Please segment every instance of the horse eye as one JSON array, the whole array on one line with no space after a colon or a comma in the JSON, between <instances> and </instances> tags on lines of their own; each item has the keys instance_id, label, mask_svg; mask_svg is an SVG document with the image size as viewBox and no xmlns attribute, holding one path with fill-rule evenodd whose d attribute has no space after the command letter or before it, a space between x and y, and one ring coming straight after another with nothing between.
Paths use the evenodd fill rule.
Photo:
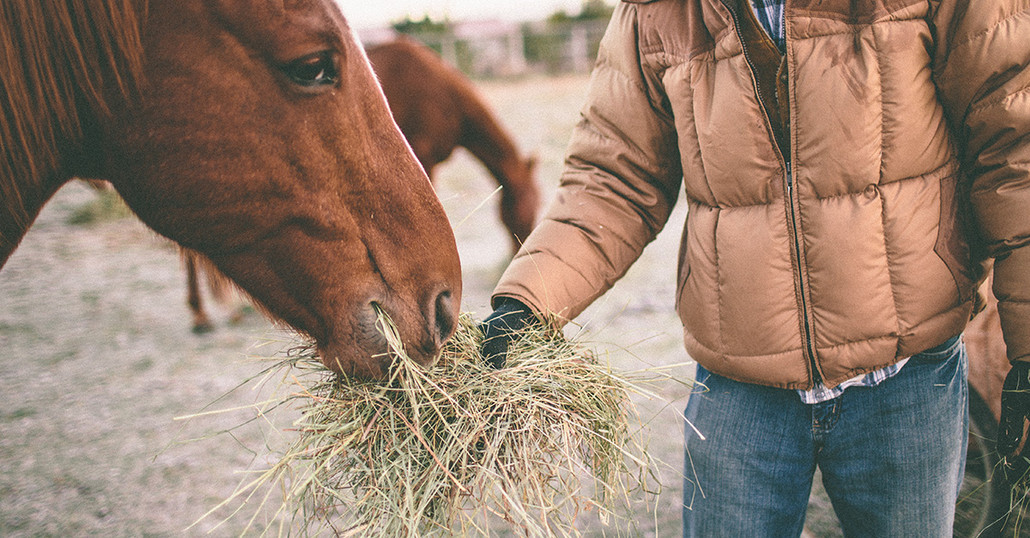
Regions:
<instances>
[{"instance_id":1,"label":"horse eye","mask_svg":"<svg viewBox=\"0 0 1030 538\"><path fill-rule=\"evenodd\" d=\"M334 55L331 51L324 51L303 57L286 64L283 68L284 73L296 84L307 87L312 87L335 84L339 78L339 74Z\"/></svg>"}]
</instances>

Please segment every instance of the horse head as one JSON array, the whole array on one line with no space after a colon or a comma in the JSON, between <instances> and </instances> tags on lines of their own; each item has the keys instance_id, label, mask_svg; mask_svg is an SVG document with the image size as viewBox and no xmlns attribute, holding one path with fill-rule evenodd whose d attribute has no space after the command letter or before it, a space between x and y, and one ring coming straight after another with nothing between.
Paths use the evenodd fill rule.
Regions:
<instances>
[{"instance_id":1,"label":"horse head","mask_svg":"<svg viewBox=\"0 0 1030 538\"><path fill-rule=\"evenodd\" d=\"M142 29L143 75L138 97L101 120L94 146L104 155L98 167L139 217L159 233L206 256L273 317L314 338L327 367L361 377L379 377L387 371L386 342L376 327L376 305L390 315L410 356L423 363L430 361L454 330L461 297L460 265L452 230L426 176L396 126L362 48L332 0L151 0Z\"/></svg>"}]
</instances>

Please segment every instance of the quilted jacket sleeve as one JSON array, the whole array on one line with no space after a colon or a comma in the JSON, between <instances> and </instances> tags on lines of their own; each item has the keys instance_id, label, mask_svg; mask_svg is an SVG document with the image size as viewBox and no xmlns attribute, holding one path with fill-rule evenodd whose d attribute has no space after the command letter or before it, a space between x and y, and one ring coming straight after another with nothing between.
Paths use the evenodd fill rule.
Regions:
<instances>
[{"instance_id":1,"label":"quilted jacket sleeve","mask_svg":"<svg viewBox=\"0 0 1030 538\"><path fill-rule=\"evenodd\" d=\"M976 229L991 256L995 257L994 291L999 300L999 310L1010 360L1030 360L1030 0L940 0L935 7L933 22L936 34L935 79L962 153L964 170L970 184L970 198Z\"/></svg>"},{"instance_id":2,"label":"quilted jacket sleeve","mask_svg":"<svg viewBox=\"0 0 1030 538\"><path fill-rule=\"evenodd\" d=\"M637 31L637 6L623 3L616 8L601 46L591 80L588 98L572 136L559 188L549 209L500 279L493 295L514 297L541 313L555 316L559 324L575 318L622 276L664 225L675 202L683 178L672 117L664 106L656 75L643 66Z\"/></svg>"}]
</instances>

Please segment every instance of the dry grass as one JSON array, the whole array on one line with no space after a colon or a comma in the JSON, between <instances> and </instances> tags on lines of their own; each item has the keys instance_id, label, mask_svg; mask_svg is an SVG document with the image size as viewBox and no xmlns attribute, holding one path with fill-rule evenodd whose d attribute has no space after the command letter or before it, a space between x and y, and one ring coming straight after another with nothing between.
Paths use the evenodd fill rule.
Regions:
<instances>
[{"instance_id":1,"label":"dry grass","mask_svg":"<svg viewBox=\"0 0 1030 538\"><path fill-rule=\"evenodd\" d=\"M631 428L629 391L642 392L647 380L622 378L577 344L552 331L531 328L512 344L505 368L493 369L480 357L481 332L469 315L463 315L457 332L434 367L419 367L404 354L393 326L381 316L380 326L395 351L391 378L385 384L344 378L327 371L312 352L300 351L266 371L263 383L279 383L280 398L262 404L261 413L285 405L300 408L293 442L276 464L242 487L226 503L258 502L277 486L284 501L279 516L289 525L311 535L327 530L339 535L381 536L470 535L576 536L576 517L594 513L616 535L633 534L632 506L656 496L655 466L639 438L639 420Z\"/></svg>"}]
</instances>

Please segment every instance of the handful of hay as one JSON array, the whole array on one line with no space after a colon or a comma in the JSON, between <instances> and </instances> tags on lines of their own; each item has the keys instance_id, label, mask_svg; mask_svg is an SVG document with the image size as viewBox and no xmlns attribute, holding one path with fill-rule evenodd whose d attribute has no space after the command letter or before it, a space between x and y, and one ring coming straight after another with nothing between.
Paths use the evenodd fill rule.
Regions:
<instances>
[{"instance_id":1,"label":"handful of hay","mask_svg":"<svg viewBox=\"0 0 1030 538\"><path fill-rule=\"evenodd\" d=\"M492 369L479 354L483 335L469 315L462 315L458 329L435 366L425 369L407 358L389 321L380 317L381 328L393 347L395 358L389 383L365 382L339 377L325 369L313 354L302 353L279 364L289 368L282 381L292 389L282 402L300 406L301 417L293 424L299 435L277 464L236 493L253 495L259 484L279 482L284 498L282 514L300 522L309 533L312 523L345 535L422 536L433 532L488 535L500 525L529 536L575 535L574 518L583 511L597 510L603 523L614 514L617 501L627 502L630 491L643 487L650 468L642 449L634 450L627 418L628 383L555 331L531 328L512 343L504 369Z\"/></svg>"}]
</instances>

